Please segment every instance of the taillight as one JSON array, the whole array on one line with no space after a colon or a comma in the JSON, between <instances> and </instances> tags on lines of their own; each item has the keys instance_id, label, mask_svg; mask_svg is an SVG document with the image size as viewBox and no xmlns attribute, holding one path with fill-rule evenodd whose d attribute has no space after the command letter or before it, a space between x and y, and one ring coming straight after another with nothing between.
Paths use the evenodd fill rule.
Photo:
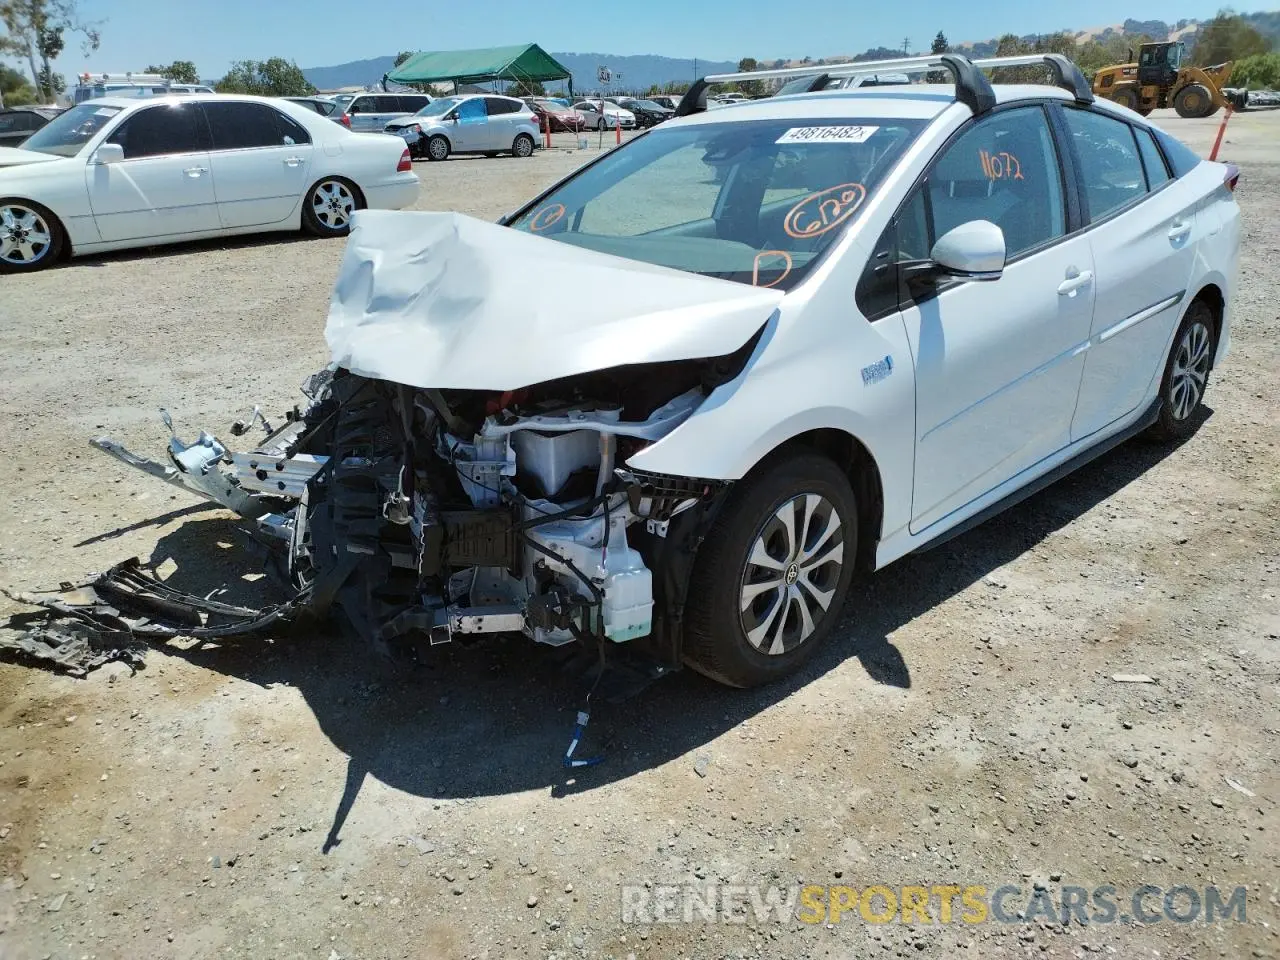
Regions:
<instances>
[{"instance_id":1,"label":"taillight","mask_svg":"<svg viewBox=\"0 0 1280 960\"><path fill-rule=\"evenodd\" d=\"M1234 193L1240 178L1240 169L1234 164L1227 164L1227 170L1224 178L1224 182L1230 192Z\"/></svg>"},{"instance_id":2,"label":"taillight","mask_svg":"<svg viewBox=\"0 0 1280 960\"><path fill-rule=\"evenodd\" d=\"M351 126L351 117L347 114L343 114L340 118L340 123L348 128L352 127Z\"/></svg>"},{"instance_id":3,"label":"taillight","mask_svg":"<svg viewBox=\"0 0 1280 960\"><path fill-rule=\"evenodd\" d=\"M396 169L399 172L409 172L413 170L410 152L406 147L403 151Z\"/></svg>"}]
</instances>

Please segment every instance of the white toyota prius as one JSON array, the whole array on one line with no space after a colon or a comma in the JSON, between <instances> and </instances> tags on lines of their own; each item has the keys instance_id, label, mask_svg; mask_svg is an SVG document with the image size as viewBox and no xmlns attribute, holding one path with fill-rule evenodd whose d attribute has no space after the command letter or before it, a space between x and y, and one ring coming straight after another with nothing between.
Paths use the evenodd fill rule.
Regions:
<instances>
[{"instance_id":1,"label":"white toyota prius","mask_svg":"<svg viewBox=\"0 0 1280 960\"><path fill-rule=\"evenodd\" d=\"M955 84L809 91L705 111L705 82L681 100L681 115L587 165L495 225L448 213L358 213L335 287L326 332L332 363L306 414L250 452L231 456L207 434L196 447L172 441L170 478L241 511L281 537L299 593L338 607L376 644L521 631L537 642L646 653L668 669L684 663L732 686L756 685L794 672L836 624L856 568L871 571L964 530L1142 430L1164 439L1185 437L1197 426L1210 373L1227 352L1241 230L1234 166L1204 161L1134 112L1094 99L1080 70L1061 57L1027 58L1053 70L1055 85L992 85L980 68L1022 65L949 56L846 68L952 72ZM568 299L537 280L559 274L609 295ZM140 460L104 438L97 445L136 465Z\"/></svg>"},{"instance_id":2,"label":"white toyota prius","mask_svg":"<svg viewBox=\"0 0 1280 960\"><path fill-rule=\"evenodd\" d=\"M68 109L16 148L0 148L0 272L30 271L49 266L61 257L219 236L304 228L319 236L345 236L354 211L363 207L397 209L414 202L419 184L403 141L383 134L355 134L300 105L273 99L206 94L159 98L99 98Z\"/></svg>"}]
</instances>

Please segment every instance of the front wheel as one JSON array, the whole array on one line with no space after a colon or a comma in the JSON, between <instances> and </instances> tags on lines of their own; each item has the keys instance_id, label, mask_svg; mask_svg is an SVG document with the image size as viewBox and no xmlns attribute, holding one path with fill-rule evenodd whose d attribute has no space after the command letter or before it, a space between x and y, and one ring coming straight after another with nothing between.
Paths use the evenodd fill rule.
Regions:
<instances>
[{"instance_id":1,"label":"front wheel","mask_svg":"<svg viewBox=\"0 0 1280 960\"><path fill-rule=\"evenodd\" d=\"M314 185L308 193L303 209L303 220L306 230L319 237L334 237L345 236L349 232L353 213L364 205L358 190L351 182L341 178L327 178Z\"/></svg>"},{"instance_id":2,"label":"front wheel","mask_svg":"<svg viewBox=\"0 0 1280 960\"><path fill-rule=\"evenodd\" d=\"M1140 104L1140 100L1136 91L1133 88L1123 87L1116 90L1112 93L1111 98L1115 103L1134 111L1138 110Z\"/></svg>"},{"instance_id":3,"label":"front wheel","mask_svg":"<svg viewBox=\"0 0 1280 960\"><path fill-rule=\"evenodd\" d=\"M1195 415L1202 405L1212 364L1215 322L1213 312L1205 302L1197 300L1188 309L1175 337L1162 382L1160 395L1162 402L1159 418L1148 433L1152 439L1163 441L1184 439L1195 429Z\"/></svg>"},{"instance_id":4,"label":"front wheel","mask_svg":"<svg viewBox=\"0 0 1280 960\"><path fill-rule=\"evenodd\" d=\"M782 457L739 484L706 538L695 563L686 612L685 656L690 666L714 680L735 687L753 687L786 677L808 660L836 624L852 578L857 540L857 504L847 476L831 461L815 453L802 452Z\"/></svg>"},{"instance_id":5,"label":"front wheel","mask_svg":"<svg viewBox=\"0 0 1280 960\"><path fill-rule=\"evenodd\" d=\"M1203 84L1191 83L1179 90L1174 98L1173 105L1179 116L1185 118L1206 118L1213 115L1217 111L1217 107L1209 90Z\"/></svg>"},{"instance_id":6,"label":"front wheel","mask_svg":"<svg viewBox=\"0 0 1280 960\"><path fill-rule=\"evenodd\" d=\"M447 159L450 153L450 145L448 141L444 136L438 135L434 135L428 140L427 149L427 154L430 160L435 161L442 161Z\"/></svg>"},{"instance_id":7,"label":"front wheel","mask_svg":"<svg viewBox=\"0 0 1280 960\"><path fill-rule=\"evenodd\" d=\"M532 137L526 134L520 134L515 138L512 151L514 156L521 158L525 158L529 157L533 154L535 146Z\"/></svg>"},{"instance_id":8,"label":"front wheel","mask_svg":"<svg viewBox=\"0 0 1280 960\"><path fill-rule=\"evenodd\" d=\"M0 199L0 273L32 272L49 266L57 260L64 243L64 236L61 226L55 217L41 205L26 200Z\"/></svg>"}]
</instances>

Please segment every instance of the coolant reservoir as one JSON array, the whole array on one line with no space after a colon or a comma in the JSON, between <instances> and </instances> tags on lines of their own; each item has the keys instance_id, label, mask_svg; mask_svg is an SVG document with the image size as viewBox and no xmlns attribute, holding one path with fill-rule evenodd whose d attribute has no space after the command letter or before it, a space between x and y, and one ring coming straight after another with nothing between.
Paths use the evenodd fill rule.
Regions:
<instances>
[{"instance_id":1,"label":"coolant reservoir","mask_svg":"<svg viewBox=\"0 0 1280 960\"><path fill-rule=\"evenodd\" d=\"M617 643L648 635L652 628L653 592L652 573L645 565L640 553L627 544L624 519L620 536L611 536L605 566L604 596L602 608L604 634Z\"/></svg>"}]
</instances>

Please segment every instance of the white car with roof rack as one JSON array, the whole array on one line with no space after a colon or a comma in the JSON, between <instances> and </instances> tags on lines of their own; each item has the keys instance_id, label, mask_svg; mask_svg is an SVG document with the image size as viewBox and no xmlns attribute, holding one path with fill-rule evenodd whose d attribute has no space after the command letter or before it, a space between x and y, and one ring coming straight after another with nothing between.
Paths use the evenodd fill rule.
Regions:
<instances>
[{"instance_id":1,"label":"white car with roof rack","mask_svg":"<svg viewBox=\"0 0 1280 960\"><path fill-rule=\"evenodd\" d=\"M579 169L494 226L453 213L360 213L339 272L326 329L332 377L294 429L306 440L274 437L228 472L251 510L202 490L281 534L298 588L339 609L376 646L512 632L617 658L623 646L662 672L686 664L730 686L758 685L795 672L837 624L854 575L947 540L1142 430L1178 439L1196 430L1211 370L1227 353L1240 239L1235 167L1205 161L1136 114L1094 97L1078 68L1056 56L977 61L949 55L871 64L879 73L948 71L955 84L804 92L706 112L708 87L722 81L803 77L801 70L705 78L684 95L678 116ZM1055 85L992 85L982 70L1038 63L1052 71ZM605 297L567 298L545 276L564 275ZM865 71L866 63L824 67L827 76Z\"/></svg>"},{"instance_id":2,"label":"white car with roof rack","mask_svg":"<svg viewBox=\"0 0 1280 960\"><path fill-rule=\"evenodd\" d=\"M383 134L354 134L303 106L278 99L212 94L193 94L180 97L90 99L60 114L16 148L0 148L0 272L24 272L48 267L62 257L229 235L303 229L320 236L345 236L357 208L398 209L416 200L419 182L404 143Z\"/></svg>"}]
</instances>

